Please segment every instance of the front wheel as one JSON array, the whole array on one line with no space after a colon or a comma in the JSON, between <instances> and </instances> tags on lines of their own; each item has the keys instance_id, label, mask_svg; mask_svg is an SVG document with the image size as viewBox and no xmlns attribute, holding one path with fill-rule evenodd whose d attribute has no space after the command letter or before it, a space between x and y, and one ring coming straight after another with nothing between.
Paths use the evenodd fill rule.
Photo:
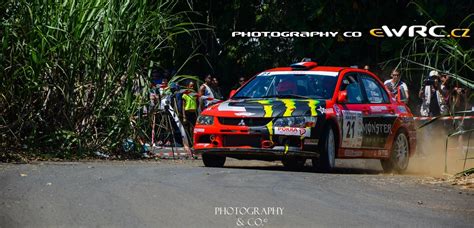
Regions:
<instances>
[{"instance_id":1,"label":"front wheel","mask_svg":"<svg viewBox=\"0 0 474 228\"><path fill-rule=\"evenodd\" d=\"M317 169L324 172L329 172L333 169L335 168L335 164L336 150L337 146L333 128L330 126L328 126L325 131L320 140L319 148L320 152L320 156L319 159L314 159L312 160L313 166Z\"/></svg>"},{"instance_id":2,"label":"front wheel","mask_svg":"<svg viewBox=\"0 0 474 228\"><path fill-rule=\"evenodd\" d=\"M219 156L217 155L203 154L202 157L203 162L206 167L223 167L225 163L226 159L226 157Z\"/></svg>"},{"instance_id":3,"label":"front wheel","mask_svg":"<svg viewBox=\"0 0 474 228\"><path fill-rule=\"evenodd\" d=\"M388 173L392 172L401 173L405 172L408 166L409 158L409 143L406 134L402 132L398 132L393 142L390 157L389 159L381 160L381 164L384 172Z\"/></svg>"}]
</instances>

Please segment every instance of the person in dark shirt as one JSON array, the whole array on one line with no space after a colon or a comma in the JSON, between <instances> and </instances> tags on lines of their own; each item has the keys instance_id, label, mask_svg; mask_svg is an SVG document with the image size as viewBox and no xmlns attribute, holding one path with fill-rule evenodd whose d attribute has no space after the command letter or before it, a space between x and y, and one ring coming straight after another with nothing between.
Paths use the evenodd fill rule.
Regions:
<instances>
[{"instance_id":1,"label":"person in dark shirt","mask_svg":"<svg viewBox=\"0 0 474 228\"><path fill-rule=\"evenodd\" d=\"M223 100L224 98L223 96L220 88L218 79L215 77L212 78L211 88L214 92L214 95L216 99Z\"/></svg>"}]
</instances>

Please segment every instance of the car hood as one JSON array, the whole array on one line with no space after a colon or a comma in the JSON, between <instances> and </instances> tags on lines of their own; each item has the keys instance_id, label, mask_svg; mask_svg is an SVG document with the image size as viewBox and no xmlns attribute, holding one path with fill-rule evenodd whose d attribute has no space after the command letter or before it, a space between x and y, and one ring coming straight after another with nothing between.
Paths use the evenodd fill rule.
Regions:
<instances>
[{"instance_id":1,"label":"car hood","mask_svg":"<svg viewBox=\"0 0 474 228\"><path fill-rule=\"evenodd\" d=\"M206 109L202 112L202 115L210 115L222 117L276 117L299 116L315 116L324 114L325 106L325 101L313 99L283 99L273 98L271 99L249 99L229 100L212 106Z\"/></svg>"}]
</instances>

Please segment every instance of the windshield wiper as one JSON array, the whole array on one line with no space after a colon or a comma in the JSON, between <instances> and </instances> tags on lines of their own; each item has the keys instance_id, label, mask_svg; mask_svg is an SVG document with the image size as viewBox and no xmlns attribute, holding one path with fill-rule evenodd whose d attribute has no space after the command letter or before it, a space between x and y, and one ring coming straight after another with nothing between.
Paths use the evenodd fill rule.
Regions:
<instances>
[{"instance_id":1,"label":"windshield wiper","mask_svg":"<svg viewBox=\"0 0 474 228\"><path fill-rule=\"evenodd\" d=\"M298 98L307 99L311 99L310 97L302 96L303 95L289 94L275 94L277 95L272 95L260 97L263 98Z\"/></svg>"},{"instance_id":2,"label":"windshield wiper","mask_svg":"<svg viewBox=\"0 0 474 228\"><path fill-rule=\"evenodd\" d=\"M251 98L248 96L236 96L232 97L232 99L242 99Z\"/></svg>"}]
</instances>

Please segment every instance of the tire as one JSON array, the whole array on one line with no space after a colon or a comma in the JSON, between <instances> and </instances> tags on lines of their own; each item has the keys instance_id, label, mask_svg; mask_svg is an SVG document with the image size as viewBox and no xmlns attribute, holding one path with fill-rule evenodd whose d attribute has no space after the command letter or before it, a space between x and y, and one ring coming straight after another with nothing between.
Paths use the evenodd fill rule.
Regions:
<instances>
[{"instance_id":1,"label":"tire","mask_svg":"<svg viewBox=\"0 0 474 228\"><path fill-rule=\"evenodd\" d=\"M226 157L215 155L203 154L202 157L203 162L206 167L223 167L225 163L226 159Z\"/></svg>"},{"instance_id":2,"label":"tire","mask_svg":"<svg viewBox=\"0 0 474 228\"><path fill-rule=\"evenodd\" d=\"M319 149L320 153L320 157L317 159L312 159L313 166L316 170L324 172L328 172L332 171L335 167L335 159L337 148L336 142L336 138L332 126L328 126L325 130L320 139Z\"/></svg>"},{"instance_id":3,"label":"tire","mask_svg":"<svg viewBox=\"0 0 474 228\"><path fill-rule=\"evenodd\" d=\"M282 161L283 166L287 169L290 170L296 171L301 170L303 169L306 162L306 159L302 158L284 158Z\"/></svg>"},{"instance_id":4,"label":"tire","mask_svg":"<svg viewBox=\"0 0 474 228\"><path fill-rule=\"evenodd\" d=\"M385 173L393 173L391 172L401 173L405 172L408 166L409 158L409 143L408 138L403 131L399 131L396 135L394 139L390 153L390 158L388 159L381 160L381 164L383 169Z\"/></svg>"}]
</instances>

